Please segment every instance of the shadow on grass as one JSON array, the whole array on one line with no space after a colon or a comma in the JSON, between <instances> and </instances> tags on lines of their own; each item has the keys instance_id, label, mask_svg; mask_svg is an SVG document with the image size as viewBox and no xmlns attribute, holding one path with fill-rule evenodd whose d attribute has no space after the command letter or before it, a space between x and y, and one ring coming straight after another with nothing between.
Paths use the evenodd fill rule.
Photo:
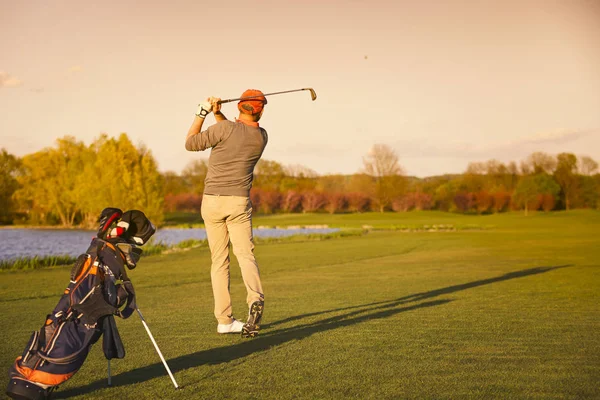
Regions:
<instances>
[{"instance_id":1,"label":"shadow on grass","mask_svg":"<svg viewBox=\"0 0 600 400\"><path fill-rule=\"evenodd\" d=\"M562 265L560 266L537 267L509 273L496 277L475 281L434 290L410 295L394 300L395 301L410 302L424 300L446 294L451 294L460 291L507 280L539 274L553 270L573 266L571 265ZM300 315L287 318L267 325L262 325L265 329L297 320L329 313L358 309L363 307L372 306L385 305L391 301L381 301L372 303L365 305L352 306Z\"/></svg>"},{"instance_id":2,"label":"shadow on grass","mask_svg":"<svg viewBox=\"0 0 600 400\"><path fill-rule=\"evenodd\" d=\"M269 327L328 313L340 312L344 313L310 323L265 333L253 339L246 340L234 345L201 351L168 360L168 364L174 374L179 371L204 365L218 364L245 357L253 353L266 350L283 343L308 337L314 334L354 325L370 320L381 319L396 315L405 312L446 304L453 300L447 299L441 299L431 300L432 298L498 282L534 275L569 266L538 267L509 273L496 277L475 281L402 297L396 299L300 315L292 317L270 324ZM163 364L159 362L151 365L124 372L112 377L113 387L124 386L147 381L159 377L167 377ZM106 387L106 379L101 379L84 386L54 393L55 398L64 398L87 393ZM421 302L417 304L406 305L406 303Z\"/></svg>"}]
</instances>

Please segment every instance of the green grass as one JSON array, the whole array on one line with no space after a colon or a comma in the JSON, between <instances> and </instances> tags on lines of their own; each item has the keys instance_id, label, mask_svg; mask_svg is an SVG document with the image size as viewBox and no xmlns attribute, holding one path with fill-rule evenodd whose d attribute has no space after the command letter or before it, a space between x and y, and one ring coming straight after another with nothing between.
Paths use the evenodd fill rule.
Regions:
<instances>
[{"instance_id":1,"label":"green grass","mask_svg":"<svg viewBox=\"0 0 600 400\"><path fill-rule=\"evenodd\" d=\"M82 369L57 392L56 398L185 399L245 398L278 399L383 399L540 398L564 399L599 398L600 362L600 213L591 210L531 215L513 214L472 216L438 213L273 216L255 218L255 225L302 225L321 224L357 228L448 224L486 228L438 232L371 231L368 235L357 235L317 241L258 243L256 250L266 295L266 309L261 336L250 340L234 335L219 336L215 333L209 272L210 256L207 247L144 258L130 275L138 296L138 304L183 390L175 391L137 316L117 322L128 354L125 359L112 361L113 387L106 388L106 363L99 343L95 345ZM38 329L68 283L68 267L27 271L13 271L2 274L0 285L0 362L5 371L24 348L32 330ZM235 314L241 319L245 313L245 291L237 266L233 266L231 287Z\"/></svg>"},{"instance_id":2,"label":"green grass","mask_svg":"<svg viewBox=\"0 0 600 400\"><path fill-rule=\"evenodd\" d=\"M27 270L44 268L67 265L75 262L76 258L68 255L52 255L50 256L42 256L24 257L8 260L0 260L0 271L11 270Z\"/></svg>"}]
</instances>

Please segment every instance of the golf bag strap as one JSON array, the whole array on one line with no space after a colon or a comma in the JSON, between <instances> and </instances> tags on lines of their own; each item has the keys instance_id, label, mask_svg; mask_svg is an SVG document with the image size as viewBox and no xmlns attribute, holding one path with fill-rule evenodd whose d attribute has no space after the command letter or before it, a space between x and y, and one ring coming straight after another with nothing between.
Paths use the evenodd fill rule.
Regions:
<instances>
[{"instance_id":1,"label":"golf bag strap","mask_svg":"<svg viewBox=\"0 0 600 400\"><path fill-rule=\"evenodd\" d=\"M124 280L123 285L126 290L128 294L126 304L123 309L117 311L116 315L124 319L128 318L133 314L137 307L136 302L136 297L134 288L132 282L128 280Z\"/></svg>"}]
</instances>

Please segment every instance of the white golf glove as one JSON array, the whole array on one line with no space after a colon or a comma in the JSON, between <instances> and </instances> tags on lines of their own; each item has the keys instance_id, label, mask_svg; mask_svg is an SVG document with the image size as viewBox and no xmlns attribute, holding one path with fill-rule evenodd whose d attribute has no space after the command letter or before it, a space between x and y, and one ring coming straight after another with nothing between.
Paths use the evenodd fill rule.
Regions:
<instances>
[{"instance_id":1,"label":"white golf glove","mask_svg":"<svg viewBox=\"0 0 600 400\"><path fill-rule=\"evenodd\" d=\"M198 106L197 112L195 115L201 118L205 118L212 110L212 105L210 102L206 101L207 102L200 103Z\"/></svg>"}]
</instances>

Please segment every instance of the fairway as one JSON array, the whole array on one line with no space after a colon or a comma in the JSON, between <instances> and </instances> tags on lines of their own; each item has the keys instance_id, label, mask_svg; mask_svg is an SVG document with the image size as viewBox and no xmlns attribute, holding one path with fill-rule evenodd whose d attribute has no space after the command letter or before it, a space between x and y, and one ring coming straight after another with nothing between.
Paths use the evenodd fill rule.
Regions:
<instances>
[{"instance_id":1,"label":"fairway","mask_svg":"<svg viewBox=\"0 0 600 400\"><path fill-rule=\"evenodd\" d=\"M468 216L437 212L335 215L288 215L256 218L254 225L276 226L321 224L358 228L368 224L375 228L366 234L319 241L264 243L256 246L266 298L265 311L260 337L245 340L236 335L216 335L209 270L210 254L206 247L143 259L129 275L135 285L139 307L182 389L176 392L137 315L117 322L128 356L111 362L113 387L106 387L106 365L100 341L93 347L83 368L57 391L54 398L103 399L215 399L226 398L271 399L530 398L571 399L600 398L600 213L592 210L533 214L527 217L519 213L484 216ZM68 283L70 267L0 273L0 366L5 372L23 350L32 331L38 329ZM235 317L246 318L245 290L233 255L232 290ZM455 226L456 231L430 232L421 230L440 224Z\"/></svg>"}]
</instances>

